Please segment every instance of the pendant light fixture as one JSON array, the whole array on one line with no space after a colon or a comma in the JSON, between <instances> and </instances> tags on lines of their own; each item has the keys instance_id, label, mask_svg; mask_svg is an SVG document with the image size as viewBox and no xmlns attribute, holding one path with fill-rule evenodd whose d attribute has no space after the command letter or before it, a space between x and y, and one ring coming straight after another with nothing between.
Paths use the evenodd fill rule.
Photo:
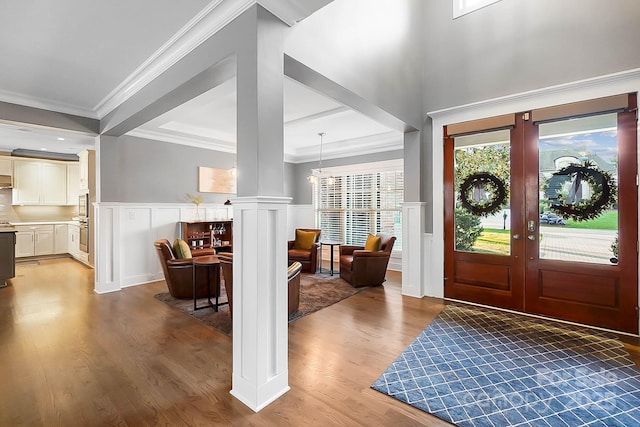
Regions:
<instances>
[{"instance_id":1,"label":"pendant light fixture","mask_svg":"<svg viewBox=\"0 0 640 427\"><path fill-rule=\"evenodd\" d=\"M311 184L315 184L319 182L319 180L322 176L322 165L323 143L323 138L325 134L324 132L317 133L320 137L320 151L319 164L318 173L316 174L313 173L308 176L307 179ZM331 175L325 179L327 179L326 183L329 185L333 185L336 179Z\"/></svg>"}]
</instances>

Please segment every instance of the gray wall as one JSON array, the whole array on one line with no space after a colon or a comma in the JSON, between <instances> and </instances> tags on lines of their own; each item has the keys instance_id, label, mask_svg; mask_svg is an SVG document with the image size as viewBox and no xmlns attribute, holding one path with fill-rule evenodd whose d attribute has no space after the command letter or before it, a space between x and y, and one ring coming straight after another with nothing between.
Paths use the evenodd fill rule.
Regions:
<instances>
[{"instance_id":1,"label":"gray wall","mask_svg":"<svg viewBox=\"0 0 640 427\"><path fill-rule=\"evenodd\" d=\"M287 180L291 179L292 190L291 197L293 197L292 204L312 204L312 187L307 180L307 176L310 174L312 169L318 168L318 162L308 162L293 165L291 176L287 175ZM390 151L335 159L323 159L323 169L327 167L339 166L375 162L403 158L403 150Z\"/></svg>"},{"instance_id":2,"label":"gray wall","mask_svg":"<svg viewBox=\"0 0 640 427\"><path fill-rule=\"evenodd\" d=\"M337 0L326 6L292 28L285 42L285 53L417 129L421 129L423 120L421 91L422 83L422 6L423 0L348 0ZM375 40L371 39L372 34L379 36Z\"/></svg>"},{"instance_id":3,"label":"gray wall","mask_svg":"<svg viewBox=\"0 0 640 427\"><path fill-rule=\"evenodd\" d=\"M202 166L226 169L233 167L236 155L226 153L128 136L116 137L102 136L100 144L101 198L103 202L146 202L151 203L188 202L185 193L198 193L198 167ZM210 193L202 193L205 203L222 203L231 195Z\"/></svg>"},{"instance_id":4,"label":"gray wall","mask_svg":"<svg viewBox=\"0 0 640 427\"><path fill-rule=\"evenodd\" d=\"M374 4L366 0L336 0L289 30L285 42L285 53L416 128L423 130L423 162L427 165L430 153L430 125L424 120L426 112L628 69L640 67L640 56L636 52L640 42L640 27L636 22L640 14L640 2L636 0L562 0L539 0L528 2L505 0L452 21L450 0L423 1L417 0L379 0ZM227 57L246 44L245 28L249 25L244 16L204 44L142 94L136 96L105 121L106 128L125 120L122 113L133 113L163 96L171 96L172 88L189 81L197 83L195 76ZM108 172L125 167L128 179L141 179L137 163L146 156L149 165L149 154L116 140L116 145L102 148L103 200L126 201L178 201L186 189L173 187L174 180L163 177L171 191L161 190L158 185L151 191L148 182L123 184L121 175ZM295 204L311 203L310 188L305 178L315 163L285 165L285 195L292 196ZM155 145L159 168L175 170L174 159L194 159L184 153L195 149L178 146L161 150ZM374 158L357 157L326 161L326 166L368 162ZM378 41L365 37L364 28L378 25L381 37ZM192 178L185 178L184 187L195 188L195 171ZM393 33L404 18L407 24L403 33ZM424 200L431 200L427 184L421 191ZM429 181L429 171L425 169L420 180ZM384 6L393 5L393 12L384 13ZM371 156L386 160L390 153ZM209 88L204 86L191 91L198 92ZM202 79L210 86L212 79ZM397 152L395 158L402 157L402 152Z\"/></svg>"},{"instance_id":5,"label":"gray wall","mask_svg":"<svg viewBox=\"0 0 640 427\"><path fill-rule=\"evenodd\" d=\"M452 21L451 0L425 1L424 20L425 83L424 88L425 112L494 98L640 67L640 0L538 0L532 1L504 0Z\"/></svg>"}]
</instances>

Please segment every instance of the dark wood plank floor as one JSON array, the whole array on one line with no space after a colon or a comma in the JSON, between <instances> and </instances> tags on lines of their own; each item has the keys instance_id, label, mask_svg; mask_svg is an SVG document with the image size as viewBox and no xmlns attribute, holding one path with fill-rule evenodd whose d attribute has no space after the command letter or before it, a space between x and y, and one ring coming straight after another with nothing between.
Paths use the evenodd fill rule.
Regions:
<instances>
[{"instance_id":1,"label":"dark wood plank floor","mask_svg":"<svg viewBox=\"0 0 640 427\"><path fill-rule=\"evenodd\" d=\"M156 300L153 295L167 290L163 281L128 288L116 293L98 295L93 292L93 271L70 259L64 258L17 266L17 276L0 292L0 426L91 426L114 425L132 426L159 425L179 426L214 425L260 426L309 425L353 426L362 425L399 426L450 425L410 406L370 389L371 384L444 306L443 300L429 298L418 299L400 296L400 273L389 272L385 286L366 290L335 305L290 324L289 381L292 390L257 414L231 396L231 339ZM637 338L624 337L626 344L636 361L640 360L640 343Z\"/></svg>"}]
</instances>

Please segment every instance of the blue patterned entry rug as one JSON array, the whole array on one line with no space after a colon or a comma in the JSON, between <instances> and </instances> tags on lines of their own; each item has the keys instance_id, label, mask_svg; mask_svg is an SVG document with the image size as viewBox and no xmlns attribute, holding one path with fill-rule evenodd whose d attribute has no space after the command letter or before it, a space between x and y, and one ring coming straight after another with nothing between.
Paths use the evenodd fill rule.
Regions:
<instances>
[{"instance_id":1,"label":"blue patterned entry rug","mask_svg":"<svg viewBox=\"0 0 640 427\"><path fill-rule=\"evenodd\" d=\"M611 333L473 306L453 304L447 306L400 355L374 383L373 388L458 426L640 426L640 373L621 342Z\"/></svg>"}]
</instances>

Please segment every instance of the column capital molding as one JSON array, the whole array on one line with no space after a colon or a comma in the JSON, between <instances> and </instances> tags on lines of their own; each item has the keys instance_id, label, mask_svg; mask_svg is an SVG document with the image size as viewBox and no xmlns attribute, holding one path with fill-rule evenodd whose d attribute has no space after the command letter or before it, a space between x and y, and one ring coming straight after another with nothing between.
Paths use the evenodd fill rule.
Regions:
<instances>
[{"instance_id":1,"label":"column capital molding","mask_svg":"<svg viewBox=\"0 0 640 427\"><path fill-rule=\"evenodd\" d=\"M292 197L270 196L247 196L245 197L239 197L231 199L232 205L244 205L251 204L262 205L285 204L290 204Z\"/></svg>"},{"instance_id":2,"label":"column capital molding","mask_svg":"<svg viewBox=\"0 0 640 427\"><path fill-rule=\"evenodd\" d=\"M423 207L427 205L427 202L405 202L401 203L401 205L402 208L408 207L406 208L415 207Z\"/></svg>"}]
</instances>

